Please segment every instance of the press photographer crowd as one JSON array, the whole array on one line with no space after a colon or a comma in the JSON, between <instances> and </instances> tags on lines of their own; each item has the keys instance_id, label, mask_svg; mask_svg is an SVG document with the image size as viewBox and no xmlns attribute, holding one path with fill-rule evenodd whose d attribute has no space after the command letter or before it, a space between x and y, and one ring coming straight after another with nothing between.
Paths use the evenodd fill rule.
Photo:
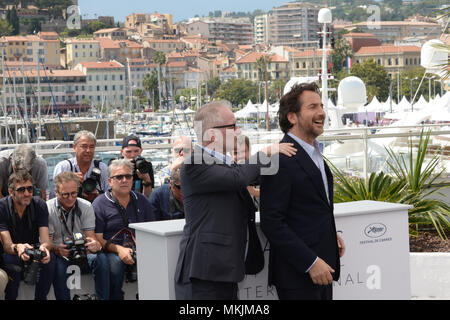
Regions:
<instances>
[{"instance_id":1,"label":"press photographer crowd","mask_svg":"<svg viewBox=\"0 0 450 320\"><path fill-rule=\"evenodd\" d=\"M74 157L60 162L55 166L50 194L45 193L49 186L47 164L30 145L21 145L12 150L0 151L0 240L0 299L17 300L22 280L25 286L34 286L34 299L46 300L52 286L56 300L124 300L123 282L137 282L136 245L133 229L128 224L153 221L184 218L183 205L180 183L180 167L183 161L183 152L179 151L180 146L187 154L191 148L191 141L183 136L174 141L174 147L178 152L173 154L173 163L165 169L168 183L154 190L154 175L152 162L141 156L143 150L141 140L132 134L123 139L120 158L111 160L108 165L94 158L96 143L95 135L88 131L80 131L75 135L73 143ZM82 274L92 274L95 292L82 295L72 295L68 286L69 266L77 266Z\"/></svg>"}]
</instances>

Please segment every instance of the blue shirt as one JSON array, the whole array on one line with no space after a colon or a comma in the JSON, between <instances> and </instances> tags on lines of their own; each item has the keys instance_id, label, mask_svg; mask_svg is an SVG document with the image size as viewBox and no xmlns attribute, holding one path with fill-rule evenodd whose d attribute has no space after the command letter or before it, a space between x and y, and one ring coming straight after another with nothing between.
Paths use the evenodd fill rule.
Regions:
<instances>
[{"instance_id":1,"label":"blue shirt","mask_svg":"<svg viewBox=\"0 0 450 320\"><path fill-rule=\"evenodd\" d=\"M230 166L234 163L234 159L217 151L216 151L200 145L197 145L200 147L206 152L210 154L211 156L216 158L217 159Z\"/></svg>"},{"instance_id":2,"label":"blue shirt","mask_svg":"<svg viewBox=\"0 0 450 320\"><path fill-rule=\"evenodd\" d=\"M95 214L95 233L99 233L103 234L103 238L107 240L111 239L117 232L126 227L125 223L120 212L116 206L112 197L109 191L97 197L92 204ZM148 199L142 194L131 191L130 196L130 200L125 210L126 215L129 223L136 223L147 222L156 220ZM116 244L122 245L123 241L123 233L121 236L111 241Z\"/></svg>"}]
</instances>

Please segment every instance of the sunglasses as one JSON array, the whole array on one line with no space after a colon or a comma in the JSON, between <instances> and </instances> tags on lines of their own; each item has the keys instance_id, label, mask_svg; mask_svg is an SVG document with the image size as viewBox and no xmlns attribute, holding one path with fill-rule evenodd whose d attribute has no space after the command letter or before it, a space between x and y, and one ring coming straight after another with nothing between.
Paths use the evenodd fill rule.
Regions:
<instances>
[{"instance_id":1,"label":"sunglasses","mask_svg":"<svg viewBox=\"0 0 450 320\"><path fill-rule=\"evenodd\" d=\"M78 196L78 191L73 191L75 192L65 193L60 193L61 197L65 199L69 198L69 196L73 198Z\"/></svg>"},{"instance_id":2,"label":"sunglasses","mask_svg":"<svg viewBox=\"0 0 450 320\"><path fill-rule=\"evenodd\" d=\"M34 189L34 187L32 186L29 186L25 187L21 187L15 190L16 192L20 193L24 193L25 191L25 190L29 192L27 193L33 193Z\"/></svg>"},{"instance_id":3,"label":"sunglasses","mask_svg":"<svg viewBox=\"0 0 450 320\"><path fill-rule=\"evenodd\" d=\"M236 123L232 124L225 125L217 126L211 127L215 129L228 128L233 128L231 129L236 130Z\"/></svg>"},{"instance_id":4,"label":"sunglasses","mask_svg":"<svg viewBox=\"0 0 450 320\"><path fill-rule=\"evenodd\" d=\"M126 180L130 180L134 177L133 176L132 174L123 174L125 175L119 174L121 175L112 176L111 179L115 179L119 181L123 180L125 178Z\"/></svg>"},{"instance_id":5,"label":"sunglasses","mask_svg":"<svg viewBox=\"0 0 450 320\"><path fill-rule=\"evenodd\" d=\"M190 149L182 148L174 148L174 152L177 154L180 154L182 150L183 151L186 153L190 153L191 150Z\"/></svg>"}]
</instances>

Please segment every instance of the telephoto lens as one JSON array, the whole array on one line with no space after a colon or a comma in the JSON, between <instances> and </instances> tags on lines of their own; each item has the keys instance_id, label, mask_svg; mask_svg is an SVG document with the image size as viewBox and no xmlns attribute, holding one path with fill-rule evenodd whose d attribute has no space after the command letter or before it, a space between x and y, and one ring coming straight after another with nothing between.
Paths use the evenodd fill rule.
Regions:
<instances>
[{"instance_id":1,"label":"telephoto lens","mask_svg":"<svg viewBox=\"0 0 450 320\"><path fill-rule=\"evenodd\" d=\"M25 249L25 253L31 258L28 262L24 262L24 274L23 278L25 283L29 285L35 285L39 279L40 263L43 258L46 257L46 252L39 250L39 244L35 244L33 249Z\"/></svg>"}]
</instances>

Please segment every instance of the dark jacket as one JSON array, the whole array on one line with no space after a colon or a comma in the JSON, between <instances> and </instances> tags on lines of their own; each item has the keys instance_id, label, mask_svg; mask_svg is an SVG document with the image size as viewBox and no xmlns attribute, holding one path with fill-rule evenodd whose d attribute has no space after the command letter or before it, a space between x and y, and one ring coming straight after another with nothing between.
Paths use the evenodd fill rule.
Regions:
<instances>
[{"instance_id":1,"label":"dark jacket","mask_svg":"<svg viewBox=\"0 0 450 320\"><path fill-rule=\"evenodd\" d=\"M155 215L156 220L163 220L180 219L184 218L184 210L179 210L183 208L177 208L175 201L177 201L173 196L171 192L169 183L159 187L152 192L149 199L152 210Z\"/></svg>"},{"instance_id":2,"label":"dark jacket","mask_svg":"<svg viewBox=\"0 0 450 320\"><path fill-rule=\"evenodd\" d=\"M270 243L269 274L269 284L288 289L301 288L304 281L312 281L306 270L312 265L317 256L321 258L336 271L333 277L335 281L339 278L340 268L335 222L333 212L333 177L328 167L325 163L330 199L327 199L320 171L303 148L293 139L286 134L281 142L293 143L298 153L290 158L280 154L280 166L277 174L272 176L262 176L261 189L261 227Z\"/></svg>"},{"instance_id":3,"label":"dark jacket","mask_svg":"<svg viewBox=\"0 0 450 320\"><path fill-rule=\"evenodd\" d=\"M259 176L260 166L256 164L233 165L229 166L210 156L207 152L203 152L200 147L196 146L190 159L192 163L183 165L181 172L181 180L186 222L180 244L180 251L175 273L175 282L187 283L191 277L203 280L239 283L245 277L245 253L247 233L247 224L250 210L247 202L242 197L242 190ZM201 164L193 164L200 159Z\"/></svg>"}]
</instances>

